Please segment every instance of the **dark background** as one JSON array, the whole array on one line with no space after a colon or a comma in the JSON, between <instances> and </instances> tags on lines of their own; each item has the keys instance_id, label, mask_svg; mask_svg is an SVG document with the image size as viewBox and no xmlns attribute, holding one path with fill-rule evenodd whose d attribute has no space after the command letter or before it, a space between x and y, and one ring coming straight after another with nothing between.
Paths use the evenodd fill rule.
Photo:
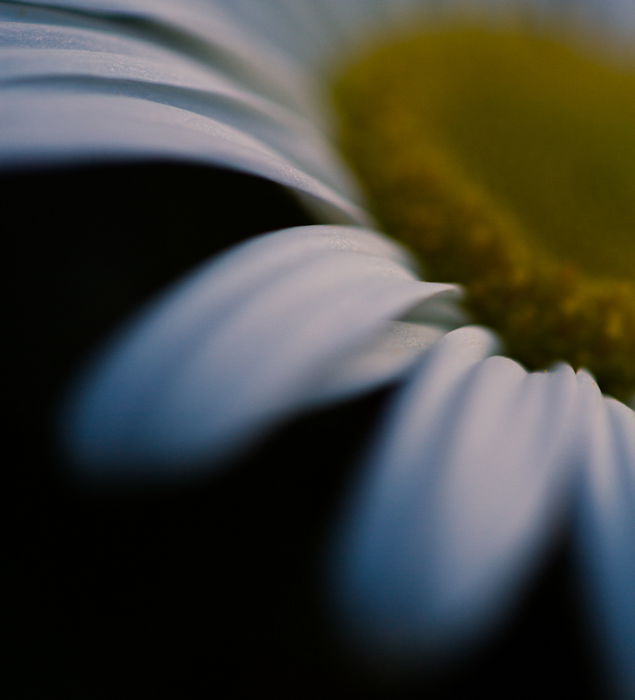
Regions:
<instances>
[{"instance_id":1,"label":"dark background","mask_svg":"<svg viewBox=\"0 0 635 700\"><path fill-rule=\"evenodd\" d=\"M175 484L97 484L79 480L57 448L52 425L59 394L74 369L125 315L192 266L232 243L268 230L311 222L286 192L270 183L235 173L163 162L13 173L0 178L6 236L14 245L10 259L10 317L17 322L5 342L15 356L8 362L10 431L5 470L9 487L8 626L4 698L17 699L252 698L268 692L279 698L469 698L483 693L490 698L544 697L605 698L599 664L576 592L568 542L559 542L507 625L467 657L444 669L427 664L397 678L378 666L365 667L341 649L324 604L321 573L329 532L345 491L358 468L355 456L376 424L390 389L333 409L297 419L228 470Z\"/></svg>"}]
</instances>

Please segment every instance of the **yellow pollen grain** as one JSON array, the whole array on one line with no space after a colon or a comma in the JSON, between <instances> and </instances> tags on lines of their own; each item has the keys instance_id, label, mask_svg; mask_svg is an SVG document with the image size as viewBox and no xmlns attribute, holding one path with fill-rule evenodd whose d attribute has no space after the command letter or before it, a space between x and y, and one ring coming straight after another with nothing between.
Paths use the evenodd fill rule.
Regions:
<instances>
[{"instance_id":1,"label":"yellow pollen grain","mask_svg":"<svg viewBox=\"0 0 635 700\"><path fill-rule=\"evenodd\" d=\"M466 307L474 319L495 329L505 340L509 354L531 369L545 368L560 360L592 371L605 392L624 399L635 394L635 69L605 58L598 49L580 48L576 42L507 27L457 23L406 36L365 52L339 71L330 85L339 121L339 142L365 190L374 214L386 232L409 246L421 260L426 279L461 282L466 288Z\"/></svg>"}]
</instances>

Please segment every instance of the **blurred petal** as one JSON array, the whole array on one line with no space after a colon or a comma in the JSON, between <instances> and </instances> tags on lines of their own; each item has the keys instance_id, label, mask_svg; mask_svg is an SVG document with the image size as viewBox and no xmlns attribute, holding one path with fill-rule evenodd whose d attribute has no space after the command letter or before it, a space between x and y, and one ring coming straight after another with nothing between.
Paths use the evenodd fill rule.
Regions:
<instances>
[{"instance_id":1,"label":"blurred petal","mask_svg":"<svg viewBox=\"0 0 635 700\"><path fill-rule=\"evenodd\" d=\"M358 353L352 354L341 362L333 365L325 375L314 397L314 401L327 403L343 399L374 387L383 385L395 380L401 376L419 360L422 354L444 335L449 329L435 323L433 302L426 301L422 306L422 314L425 315L430 307L430 323L398 321L389 321L377 336L369 340Z\"/></svg>"},{"instance_id":2,"label":"blurred petal","mask_svg":"<svg viewBox=\"0 0 635 700\"><path fill-rule=\"evenodd\" d=\"M322 392L323 378L338 364L382 332L386 322L427 299L457 291L453 286L419 282L406 266L402 250L379 235L353 228L307 227L275 233L248 242L204 266L167 294L130 326L95 365L73 395L65 424L68 446L77 461L92 470L142 471L146 465L175 471L194 468L203 460L212 460L247 446L251 440L291 411L311 405ZM376 384L376 376L368 376L365 383Z\"/></svg>"},{"instance_id":3,"label":"blurred petal","mask_svg":"<svg viewBox=\"0 0 635 700\"><path fill-rule=\"evenodd\" d=\"M635 413L630 408L611 399L604 399L592 379L583 375L584 385L584 411L579 435L580 459L585 465L579 502L579 552L582 563L588 575L586 579L592 596L592 604L589 608L603 633L608 658L615 668L615 677L621 685L619 689L625 698L635 698Z\"/></svg>"},{"instance_id":4,"label":"blurred petal","mask_svg":"<svg viewBox=\"0 0 635 700\"><path fill-rule=\"evenodd\" d=\"M397 401L349 506L333 567L340 611L351 626L352 643L367 653L405 658L427 651L441 652L468 641L506 610L551 533L560 513L570 462L566 457L570 447L577 387L573 370L563 366L549 373L528 373L513 361L500 357L485 358L495 346L490 334L475 327L451 332L431 349Z\"/></svg>"},{"instance_id":5,"label":"blurred petal","mask_svg":"<svg viewBox=\"0 0 635 700\"><path fill-rule=\"evenodd\" d=\"M469 320L463 310L456 302L456 296L443 294L427 300L408 311L407 316L402 319L388 322L376 337L368 340L363 348L331 367L329 372L324 376L315 398L325 403L343 399L375 386L380 386L398 379L408 372L421 358L424 353L445 334L454 329L468 324Z\"/></svg>"}]
</instances>

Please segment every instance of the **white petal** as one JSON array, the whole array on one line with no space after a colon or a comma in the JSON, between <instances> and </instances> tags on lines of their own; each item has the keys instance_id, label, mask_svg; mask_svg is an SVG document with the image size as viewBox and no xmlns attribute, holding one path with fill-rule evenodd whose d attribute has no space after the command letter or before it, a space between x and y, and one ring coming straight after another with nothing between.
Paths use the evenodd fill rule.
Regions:
<instances>
[{"instance_id":1,"label":"white petal","mask_svg":"<svg viewBox=\"0 0 635 700\"><path fill-rule=\"evenodd\" d=\"M180 108L137 97L79 92L49 92L39 86L37 93L13 88L4 90L4 102L0 107L0 149L5 167L35 165L131 159L163 159L224 166L262 176L306 194L328 208L333 221L364 222L367 218L363 211L332 188L298 169L285 158L251 136L217 120Z\"/></svg>"},{"instance_id":2,"label":"white petal","mask_svg":"<svg viewBox=\"0 0 635 700\"><path fill-rule=\"evenodd\" d=\"M505 357L483 358L492 351L493 339L482 329L465 328L449 334L431 349L395 404L393 412L348 507L333 563L338 609L349 625L348 636L366 653L409 659L427 651L442 652L471 640L507 608L554 526L567 480L576 391L575 374L565 366L548 373L529 373Z\"/></svg>"},{"instance_id":3,"label":"white petal","mask_svg":"<svg viewBox=\"0 0 635 700\"><path fill-rule=\"evenodd\" d=\"M397 318L420 301L456 290L448 285L419 282L404 264L402 250L376 234L350 228L308 227L280 232L255 239L210 262L163 297L115 341L82 382L71 400L65 426L69 447L77 461L92 469L144 470L145 465L177 472L243 447L287 413L313 403L322 392L322 379L335 365L378 335L390 318Z\"/></svg>"},{"instance_id":4,"label":"white petal","mask_svg":"<svg viewBox=\"0 0 635 700\"><path fill-rule=\"evenodd\" d=\"M630 408L611 399L603 399L591 378L584 377L584 400L579 439L580 445L580 459L585 466L579 502L579 554L587 575L587 580L591 595L589 608L603 634L609 663L613 665L617 682L621 684L619 690L625 698L635 698L635 413Z\"/></svg>"},{"instance_id":5,"label":"white petal","mask_svg":"<svg viewBox=\"0 0 635 700\"><path fill-rule=\"evenodd\" d=\"M341 170L324 135L306 120L278 105L240 87L221 74L210 70L203 71L185 62L178 62L173 55L145 56L130 55L130 42L126 42L126 53L116 46L117 52L96 50L94 32L64 31L64 41L79 44L81 48L54 48L61 41L60 32L55 30L52 40L38 31L26 52L22 35L19 47L6 46L0 49L0 81L9 87L31 94L39 88L48 92L56 90L71 100L74 93L126 96L174 106L228 125L251 136L285 158L308 175L344 192L351 186L342 176ZM88 50L83 47L84 41L92 47ZM72 139L68 138L68 148L72 149Z\"/></svg>"},{"instance_id":6,"label":"white petal","mask_svg":"<svg viewBox=\"0 0 635 700\"><path fill-rule=\"evenodd\" d=\"M165 44L176 50L206 63L215 65L241 82L302 111L312 106L311 91L306 75L299 65L255 32L248 32L223 11L219 3L212 0L97 0L52 0L43 7L37 2L24 1L16 11L10 7L2 12L16 14L27 21L34 17L45 16L48 21L73 23L91 21L107 32L123 35L134 35L158 45ZM47 8L60 8L54 14Z\"/></svg>"},{"instance_id":7,"label":"white petal","mask_svg":"<svg viewBox=\"0 0 635 700\"><path fill-rule=\"evenodd\" d=\"M314 397L314 401L325 404L344 399L393 381L405 374L428 349L446 333L449 329L435 323L433 302L427 302L422 305L422 316L431 310L429 322L390 321L375 338L369 340L359 352L352 354L328 369Z\"/></svg>"},{"instance_id":8,"label":"white petal","mask_svg":"<svg viewBox=\"0 0 635 700\"><path fill-rule=\"evenodd\" d=\"M403 319L389 322L375 338L366 343L364 348L346 358L341 363L333 365L323 378L316 399L325 403L341 400L365 390L397 380L409 371L429 348L449 331L469 324L469 320L456 301L456 295L437 295L410 309Z\"/></svg>"},{"instance_id":9,"label":"white petal","mask_svg":"<svg viewBox=\"0 0 635 700\"><path fill-rule=\"evenodd\" d=\"M355 202L355 188L331 148L325 135L306 119L240 85L223 74L192 61L189 56L123 34L119 38L102 29L20 21L0 23L4 47L0 52L0 83L4 92L0 107L0 147L2 167L133 159L166 159L231 167L268 178L305 195L329 221L361 223L369 220Z\"/></svg>"}]
</instances>

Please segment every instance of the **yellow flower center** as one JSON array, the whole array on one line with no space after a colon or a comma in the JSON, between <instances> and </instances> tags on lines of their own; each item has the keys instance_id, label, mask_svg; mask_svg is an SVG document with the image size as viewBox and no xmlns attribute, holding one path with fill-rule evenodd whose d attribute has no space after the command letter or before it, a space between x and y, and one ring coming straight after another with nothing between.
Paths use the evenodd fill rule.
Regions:
<instances>
[{"instance_id":1,"label":"yellow flower center","mask_svg":"<svg viewBox=\"0 0 635 700\"><path fill-rule=\"evenodd\" d=\"M509 353L533 370L561 360L592 371L605 391L624 399L635 391L635 69L568 39L498 26L455 24L433 28L374 48L348 64L332 82L341 146L367 193L371 208L384 230L409 246L419 256L427 279L460 282L466 287L466 306L474 319L495 328L504 339Z\"/></svg>"}]
</instances>

